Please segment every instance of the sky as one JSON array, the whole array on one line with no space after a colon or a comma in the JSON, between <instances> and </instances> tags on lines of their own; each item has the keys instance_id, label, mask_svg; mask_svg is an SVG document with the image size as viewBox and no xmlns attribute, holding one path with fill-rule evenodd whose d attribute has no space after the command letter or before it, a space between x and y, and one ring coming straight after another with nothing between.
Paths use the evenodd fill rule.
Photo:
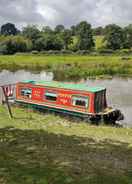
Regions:
<instances>
[{"instance_id":1,"label":"sky","mask_svg":"<svg viewBox=\"0 0 132 184\"><path fill-rule=\"evenodd\" d=\"M132 23L132 0L0 0L0 25L10 22L16 24L17 27L20 28L29 24L39 25L40 27L48 25L49 26L54 27L59 24L62 24L69 28L71 25L75 25L81 21L85 20L92 24L93 27L104 26L108 24L115 23L121 26L124 26Z\"/></svg>"}]
</instances>

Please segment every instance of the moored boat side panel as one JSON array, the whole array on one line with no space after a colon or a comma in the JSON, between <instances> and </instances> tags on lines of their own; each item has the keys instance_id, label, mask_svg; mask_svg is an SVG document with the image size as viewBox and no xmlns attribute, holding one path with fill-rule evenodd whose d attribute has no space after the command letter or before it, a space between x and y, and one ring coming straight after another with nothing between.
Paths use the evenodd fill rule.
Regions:
<instances>
[{"instance_id":1,"label":"moored boat side panel","mask_svg":"<svg viewBox=\"0 0 132 184\"><path fill-rule=\"evenodd\" d=\"M84 86L80 87L75 85L66 85L66 86L61 83L59 83L55 82L55 84L51 82L45 84L44 81L41 85L41 83L37 83L33 81L34 82L23 82L17 83L16 88L16 101L18 104L22 104L29 105L34 108L37 109L47 109L50 111L58 112L66 114L69 114L85 118L88 122L92 121L93 122L109 121L114 122L119 120L123 117L120 111L118 110L112 109L107 107L106 94L106 89L104 88L88 88Z\"/></svg>"},{"instance_id":2,"label":"moored boat side panel","mask_svg":"<svg viewBox=\"0 0 132 184\"><path fill-rule=\"evenodd\" d=\"M53 105L59 108L65 108L63 107L69 108L69 110L74 108L81 112L85 112L94 113L94 109L93 104L94 106L93 100L94 96L93 93L91 93L83 91L77 92L79 91L65 89L61 89L45 87L34 85L25 85L20 83L18 84L17 85L17 95L16 99L25 100L35 102L40 102L44 104L49 104L49 106ZM82 104L74 104L73 100L76 98L78 98L78 100L82 98L87 104L86 106ZM57 95L57 99L54 101L55 100L46 99L46 94L50 95L51 93L52 95L52 96L56 94ZM20 91L25 90L25 95ZM30 91L31 89L31 93L30 95L26 94L30 92Z\"/></svg>"}]
</instances>

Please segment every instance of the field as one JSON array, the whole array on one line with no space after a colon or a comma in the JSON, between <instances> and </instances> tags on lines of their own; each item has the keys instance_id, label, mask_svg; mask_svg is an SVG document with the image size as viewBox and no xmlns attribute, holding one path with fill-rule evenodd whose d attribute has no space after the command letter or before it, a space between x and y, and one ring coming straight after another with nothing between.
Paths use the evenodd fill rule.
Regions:
<instances>
[{"instance_id":1,"label":"field","mask_svg":"<svg viewBox=\"0 0 132 184\"><path fill-rule=\"evenodd\" d=\"M9 118L6 108L0 105L0 183L5 184L77 184L131 184L132 180L132 129L128 129L105 126L94 126L86 124L82 122L78 123L64 118L64 117L55 116L50 114L41 114L33 112L28 109L13 108L14 119Z\"/></svg>"},{"instance_id":2,"label":"field","mask_svg":"<svg viewBox=\"0 0 132 184\"><path fill-rule=\"evenodd\" d=\"M37 55L14 55L12 56L0 56L0 69L8 69L14 71L14 70L23 69L35 71L39 71L43 70L47 71L51 71L54 73L55 79L56 80L77 80L83 78L100 76L102 77L107 75L114 76L112 75L132 76L132 56L127 57L119 56L90 56L68 55L62 55L58 56L52 55L53 56Z\"/></svg>"}]
</instances>

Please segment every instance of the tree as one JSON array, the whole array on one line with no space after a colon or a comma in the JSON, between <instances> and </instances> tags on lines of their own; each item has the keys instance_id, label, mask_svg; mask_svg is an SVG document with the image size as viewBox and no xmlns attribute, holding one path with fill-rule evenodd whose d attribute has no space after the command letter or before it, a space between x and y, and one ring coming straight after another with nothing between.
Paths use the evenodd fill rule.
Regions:
<instances>
[{"instance_id":1,"label":"tree","mask_svg":"<svg viewBox=\"0 0 132 184\"><path fill-rule=\"evenodd\" d=\"M48 50L61 50L63 47L63 42L61 38L57 35L53 34L43 34L40 38L36 40L35 45L36 48L35 49L39 51Z\"/></svg>"},{"instance_id":2,"label":"tree","mask_svg":"<svg viewBox=\"0 0 132 184\"><path fill-rule=\"evenodd\" d=\"M64 31L65 29L66 28L62 25L58 25L56 26L54 31L56 32L54 33L60 33Z\"/></svg>"},{"instance_id":3,"label":"tree","mask_svg":"<svg viewBox=\"0 0 132 184\"><path fill-rule=\"evenodd\" d=\"M72 44L73 40L72 38L72 34L70 30L69 29L65 29L61 34L63 42L64 42L64 49L68 50L66 49L68 49L68 45L71 44Z\"/></svg>"},{"instance_id":4,"label":"tree","mask_svg":"<svg viewBox=\"0 0 132 184\"><path fill-rule=\"evenodd\" d=\"M28 26L23 28L22 35L27 38L31 40L33 45L34 48L34 44L37 38L38 39L41 35L40 30L34 25L30 26L29 24Z\"/></svg>"},{"instance_id":5,"label":"tree","mask_svg":"<svg viewBox=\"0 0 132 184\"><path fill-rule=\"evenodd\" d=\"M78 48L81 50L90 50L95 46L93 36L91 25L86 22L87 21L83 21L81 22L77 25L77 29L78 43Z\"/></svg>"},{"instance_id":6,"label":"tree","mask_svg":"<svg viewBox=\"0 0 132 184\"><path fill-rule=\"evenodd\" d=\"M72 25L74 26L71 26L71 30L72 36L75 36L76 34L76 26Z\"/></svg>"},{"instance_id":7,"label":"tree","mask_svg":"<svg viewBox=\"0 0 132 184\"><path fill-rule=\"evenodd\" d=\"M19 36L6 36L4 39L4 36L0 42L0 47L1 53L6 54L13 54L17 52L26 52L31 50L32 48L32 44L30 40L23 38L25 37Z\"/></svg>"},{"instance_id":8,"label":"tree","mask_svg":"<svg viewBox=\"0 0 132 184\"><path fill-rule=\"evenodd\" d=\"M15 25L11 23L7 23L1 26L1 34L4 35L15 35L20 32L19 31L15 26Z\"/></svg>"},{"instance_id":9,"label":"tree","mask_svg":"<svg viewBox=\"0 0 132 184\"><path fill-rule=\"evenodd\" d=\"M122 28L120 26L113 24L109 25L108 24L105 28L105 34L104 41L106 41L106 47L109 49L115 50L123 48L124 38L124 34Z\"/></svg>"},{"instance_id":10,"label":"tree","mask_svg":"<svg viewBox=\"0 0 132 184\"><path fill-rule=\"evenodd\" d=\"M53 32L53 30L48 26L46 26L42 28L42 32L48 34L52 34Z\"/></svg>"},{"instance_id":11,"label":"tree","mask_svg":"<svg viewBox=\"0 0 132 184\"><path fill-rule=\"evenodd\" d=\"M96 37L97 36L103 35L104 29L103 31L103 27L99 26L99 27L93 29L93 33Z\"/></svg>"},{"instance_id":12,"label":"tree","mask_svg":"<svg viewBox=\"0 0 132 184\"><path fill-rule=\"evenodd\" d=\"M128 25L128 26L124 28L124 48L130 49L131 47L132 49L132 24Z\"/></svg>"}]
</instances>

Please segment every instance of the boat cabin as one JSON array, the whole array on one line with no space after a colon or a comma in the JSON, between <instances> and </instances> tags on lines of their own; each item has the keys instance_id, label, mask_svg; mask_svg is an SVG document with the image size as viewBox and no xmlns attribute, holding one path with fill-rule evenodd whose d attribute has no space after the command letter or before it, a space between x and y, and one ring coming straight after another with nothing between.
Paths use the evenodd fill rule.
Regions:
<instances>
[{"instance_id":1,"label":"boat cabin","mask_svg":"<svg viewBox=\"0 0 132 184\"><path fill-rule=\"evenodd\" d=\"M97 114L104 111L107 107L106 98L106 89L101 87L89 87L86 85L82 84L78 84L64 83L52 81L51 82L47 81L25 81L17 83L16 88L16 102L28 104L32 104L35 108L35 106L46 109L50 109L54 111L67 112L73 114L71 113L82 114Z\"/></svg>"}]
</instances>

